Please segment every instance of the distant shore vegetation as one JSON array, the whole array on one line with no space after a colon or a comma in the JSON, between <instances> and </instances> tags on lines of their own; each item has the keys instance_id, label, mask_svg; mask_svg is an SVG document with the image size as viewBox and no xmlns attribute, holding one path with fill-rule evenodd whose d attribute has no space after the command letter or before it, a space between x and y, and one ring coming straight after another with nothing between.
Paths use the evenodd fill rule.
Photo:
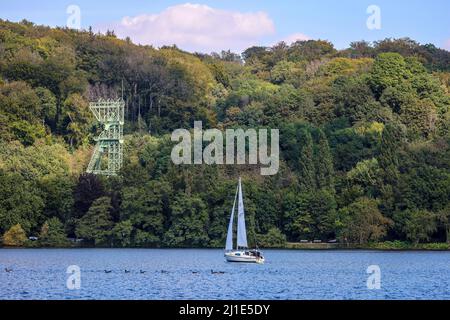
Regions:
<instances>
[{"instance_id":1,"label":"distant shore vegetation","mask_svg":"<svg viewBox=\"0 0 450 320\"><path fill-rule=\"evenodd\" d=\"M290 243L319 241L375 248L429 248L448 249L450 239L450 52L409 39L387 39L372 43L357 40L344 50L337 50L326 40L299 41L292 44L280 43L272 47L252 47L239 54L228 51L208 54L183 52L176 47L137 46L129 40L119 40L112 31L104 34L35 25L27 21L16 23L0 20L0 233L4 246L68 247L73 246L108 247L223 247L237 179L242 175L250 246L256 241L261 247L285 247ZM176 166L171 161L171 131L180 128L192 128L194 121L202 121L205 128L276 128L280 130L280 168L277 175L262 177L256 165ZM84 173L94 145L94 138L100 130L88 108L89 100L122 98L122 87L126 108L124 167L118 176L108 178Z\"/></svg>"}]
</instances>

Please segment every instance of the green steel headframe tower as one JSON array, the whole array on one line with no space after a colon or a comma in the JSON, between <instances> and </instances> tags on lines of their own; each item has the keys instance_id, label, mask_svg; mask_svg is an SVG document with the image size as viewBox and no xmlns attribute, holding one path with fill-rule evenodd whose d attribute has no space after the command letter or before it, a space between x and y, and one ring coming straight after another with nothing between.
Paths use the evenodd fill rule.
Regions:
<instances>
[{"instance_id":1,"label":"green steel headframe tower","mask_svg":"<svg viewBox=\"0 0 450 320\"><path fill-rule=\"evenodd\" d=\"M103 126L103 130L99 136L95 140L97 143L87 169L88 173L98 174L110 176L117 175L122 166L123 160L123 138L124 110L125 104L122 99L116 100L103 100L101 99L96 102L90 103L90 109L96 118Z\"/></svg>"}]
</instances>

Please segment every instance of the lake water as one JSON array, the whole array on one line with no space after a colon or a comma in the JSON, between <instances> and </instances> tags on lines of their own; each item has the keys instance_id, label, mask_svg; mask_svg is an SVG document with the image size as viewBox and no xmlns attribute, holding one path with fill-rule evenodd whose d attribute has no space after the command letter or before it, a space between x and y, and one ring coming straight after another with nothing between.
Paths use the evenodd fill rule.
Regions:
<instances>
[{"instance_id":1,"label":"lake water","mask_svg":"<svg viewBox=\"0 0 450 320\"><path fill-rule=\"evenodd\" d=\"M174 249L0 249L0 299L450 299L450 252L392 252L370 251L317 251L265 250L266 263L262 265L225 263L222 250ZM68 290L66 283L69 276L66 272L68 265L79 265L81 272L81 288L77 290ZM381 288L369 290L367 286L367 268L371 265L379 265L381 272ZM226 272L223 274L212 274L210 270ZM5 268L13 270L6 273ZM112 271L106 274L104 270Z\"/></svg>"}]
</instances>

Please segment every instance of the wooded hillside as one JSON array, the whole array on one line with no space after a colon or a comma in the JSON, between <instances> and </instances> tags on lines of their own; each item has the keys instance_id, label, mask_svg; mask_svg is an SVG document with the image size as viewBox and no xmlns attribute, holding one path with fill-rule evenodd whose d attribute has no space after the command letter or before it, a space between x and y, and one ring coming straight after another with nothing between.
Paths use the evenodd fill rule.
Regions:
<instances>
[{"instance_id":1,"label":"wooded hillside","mask_svg":"<svg viewBox=\"0 0 450 320\"><path fill-rule=\"evenodd\" d=\"M15 23L0 20L0 231L6 244L26 245L25 236L37 236L41 246L64 246L68 237L84 238L85 243L98 246L181 247L223 246L238 175L242 176L250 242L256 238L261 246L282 246L285 241L336 239L356 243L396 240L412 242L450 242L450 53L431 44L421 45L410 39L386 39L372 44L362 41L352 43L348 49L336 50L330 42L319 40L300 41L289 45L281 43L273 47L251 47L240 55L227 51L209 54L191 54L172 47L155 48L135 45L128 40L117 39L112 31L104 35L38 26L26 21ZM192 128L195 120L202 121L205 128L280 128L280 172L273 176L261 176L257 166L174 166L171 161L171 132L178 128ZM84 174L99 128L88 108L89 102L102 98L121 98L123 84L126 109L125 163L120 176L108 178Z\"/></svg>"}]
</instances>

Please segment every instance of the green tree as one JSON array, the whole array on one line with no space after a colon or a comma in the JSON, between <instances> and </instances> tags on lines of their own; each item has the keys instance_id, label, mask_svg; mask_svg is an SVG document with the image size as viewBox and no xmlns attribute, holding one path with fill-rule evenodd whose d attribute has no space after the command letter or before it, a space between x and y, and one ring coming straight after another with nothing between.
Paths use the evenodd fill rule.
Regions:
<instances>
[{"instance_id":1,"label":"green tree","mask_svg":"<svg viewBox=\"0 0 450 320\"><path fill-rule=\"evenodd\" d=\"M134 245L138 247L157 247L161 246L161 239L153 234L148 232L143 231L139 229L136 229L136 233L134 237Z\"/></svg>"},{"instance_id":2,"label":"green tree","mask_svg":"<svg viewBox=\"0 0 450 320\"><path fill-rule=\"evenodd\" d=\"M427 137L432 135L436 129L437 118L438 120L437 110L432 100L428 99L423 99L421 100L416 100L402 107L401 114L401 118L404 124L408 127L408 131L414 136L415 135Z\"/></svg>"},{"instance_id":3,"label":"green tree","mask_svg":"<svg viewBox=\"0 0 450 320\"><path fill-rule=\"evenodd\" d=\"M83 144L86 144L90 127L92 124L92 115L88 108L88 104L80 94L71 94L64 102L62 110L62 115L60 121L60 127L64 134L68 142L71 147L77 147Z\"/></svg>"},{"instance_id":4,"label":"green tree","mask_svg":"<svg viewBox=\"0 0 450 320\"><path fill-rule=\"evenodd\" d=\"M84 173L78 177L78 181L75 187L73 196L74 198L74 214L73 214L75 218L81 218L89 209L94 201L99 198L105 196L106 193L104 184L99 176L91 174Z\"/></svg>"},{"instance_id":5,"label":"green tree","mask_svg":"<svg viewBox=\"0 0 450 320\"><path fill-rule=\"evenodd\" d=\"M150 181L139 187L125 187L122 192L121 215L121 220L127 220L136 228L151 234L155 239L159 239L162 235L164 230L164 214L166 213L168 204L168 196L170 193L170 189L167 184L156 181Z\"/></svg>"},{"instance_id":6,"label":"green tree","mask_svg":"<svg viewBox=\"0 0 450 320\"><path fill-rule=\"evenodd\" d=\"M446 242L450 244L450 204L446 204L448 205L438 212L438 215L437 215L440 226L445 230Z\"/></svg>"},{"instance_id":7,"label":"green tree","mask_svg":"<svg viewBox=\"0 0 450 320\"><path fill-rule=\"evenodd\" d=\"M399 153L401 149L403 137L402 129L397 125L391 124L387 124L384 129L382 134L382 138L380 147L379 164L381 168L384 168L384 181L389 184L394 184L397 182L399 175L398 166L399 168Z\"/></svg>"},{"instance_id":8,"label":"green tree","mask_svg":"<svg viewBox=\"0 0 450 320\"><path fill-rule=\"evenodd\" d=\"M111 199L108 197L101 197L94 201L87 213L77 222L76 233L77 237L90 241L96 246L106 246L111 245L109 241L113 224L111 220L110 213L112 208L111 203Z\"/></svg>"},{"instance_id":9,"label":"green tree","mask_svg":"<svg viewBox=\"0 0 450 320\"><path fill-rule=\"evenodd\" d=\"M302 133L302 138L300 143L302 143L299 160L299 181L302 191L307 192L316 188L315 169L314 162L314 158L313 141L311 135L308 131L304 130Z\"/></svg>"},{"instance_id":10,"label":"green tree","mask_svg":"<svg viewBox=\"0 0 450 320\"><path fill-rule=\"evenodd\" d=\"M378 190L381 184L381 177L382 179L381 170L378 161L375 157L371 159L362 161L357 163L355 167L348 172L347 173L347 177L352 186L360 186L364 191L365 195L374 197L378 195Z\"/></svg>"},{"instance_id":11,"label":"green tree","mask_svg":"<svg viewBox=\"0 0 450 320\"><path fill-rule=\"evenodd\" d=\"M274 227L273 226L266 234L262 235L257 235L258 245L264 248L281 248L285 247L286 243L286 237L278 228Z\"/></svg>"},{"instance_id":12,"label":"green tree","mask_svg":"<svg viewBox=\"0 0 450 320\"><path fill-rule=\"evenodd\" d=\"M394 113L400 114L409 105L415 104L418 98L411 85L405 82L395 87L389 87L384 90L380 98L380 101L382 105L390 108Z\"/></svg>"},{"instance_id":13,"label":"green tree","mask_svg":"<svg viewBox=\"0 0 450 320\"><path fill-rule=\"evenodd\" d=\"M407 65L404 58L400 54L396 53L392 53L382 53L377 56L373 65L370 75L369 82L376 96L380 97L383 91L384 90L389 87L395 87L401 84L412 76L410 70L408 70Z\"/></svg>"},{"instance_id":14,"label":"green tree","mask_svg":"<svg viewBox=\"0 0 450 320\"><path fill-rule=\"evenodd\" d=\"M433 233L437 231L437 218L435 214L426 210L411 210L407 212L407 218L406 222L404 226L404 231L408 240L412 241L416 245L421 241L428 241Z\"/></svg>"},{"instance_id":15,"label":"green tree","mask_svg":"<svg viewBox=\"0 0 450 320\"><path fill-rule=\"evenodd\" d=\"M313 223L312 219L309 215L301 214L300 210L300 206L302 201L303 196L298 194L293 191L286 192L286 194L283 198L282 208L283 214L283 231L287 236L288 240L297 241L299 237L310 237L312 230L311 226Z\"/></svg>"},{"instance_id":16,"label":"green tree","mask_svg":"<svg viewBox=\"0 0 450 320\"><path fill-rule=\"evenodd\" d=\"M284 198L283 205L283 213L284 228L289 239L296 241L304 239L323 238L330 238L334 237L335 231L336 209L336 202L334 198L334 194L325 189L321 189L314 192L297 194L293 192L288 193Z\"/></svg>"},{"instance_id":17,"label":"green tree","mask_svg":"<svg viewBox=\"0 0 450 320\"><path fill-rule=\"evenodd\" d=\"M208 244L209 240L207 232L208 215L205 203L200 198L193 196L188 196L184 194L180 194L176 198L171 206L172 215L171 216L171 224L165 235L164 243L168 246L183 247L202 247Z\"/></svg>"},{"instance_id":18,"label":"green tree","mask_svg":"<svg viewBox=\"0 0 450 320\"><path fill-rule=\"evenodd\" d=\"M276 84L280 84L285 82L294 85L298 85L300 80L303 75L303 72L299 65L293 62L285 61L287 60L282 60L275 65L270 72L270 79L272 83Z\"/></svg>"},{"instance_id":19,"label":"green tree","mask_svg":"<svg viewBox=\"0 0 450 320\"><path fill-rule=\"evenodd\" d=\"M334 169L333 160L331 152L327 138L324 132L319 129L319 133L317 146L315 151L314 160L315 158L316 179L318 188L327 188L330 190L334 190Z\"/></svg>"},{"instance_id":20,"label":"green tree","mask_svg":"<svg viewBox=\"0 0 450 320\"><path fill-rule=\"evenodd\" d=\"M42 108L42 112L41 116L47 125L54 130L56 129L56 121L58 109L57 106L57 100L51 91L43 87L39 87L35 89L36 94L39 98Z\"/></svg>"},{"instance_id":21,"label":"green tree","mask_svg":"<svg viewBox=\"0 0 450 320\"><path fill-rule=\"evenodd\" d=\"M27 84L23 82L12 82L0 86L0 121L2 136L8 140L19 140L25 145L32 145L38 139L46 136L45 128L42 124L42 107L38 97L33 89Z\"/></svg>"},{"instance_id":22,"label":"green tree","mask_svg":"<svg viewBox=\"0 0 450 320\"><path fill-rule=\"evenodd\" d=\"M130 247L132 244L132 233L134 229L132 223L128 220L117 223L112 230L112 235L114 239L114 243L116 246L125 247Z\"/></svg>"},{"instance_id":23,"label":"green tree","mask_svg":"<svg viewBox=\"0 0 450 320\"><path fill-rule=\"evenodd\" d=\"M43 209L43 212L46 217L55 217L64 223L69 222L73 208L74 201L73 194L75 183L73 178L69 176L59 175L55 175L47 175L40 179L39 184L42 192L45 205Z\"/></svg>"},{"instance_id":24,"label":"green tree","mask_svg":"<svg viewBox=\"0 0 450 320\"><path fill-rule=\"evenodd\" d=\"M316 60L324 57L328 57L334 54L336 51L332 43L324 40L307 40L305 41L296 41L289 47L288 52L288 60L293 61L307 60L308 61Z\"/></svg>"},{"instance_id":25,"label":"green tree","mask_svg":"<svg viewBox=\"0 0 450 320\"><path fill-rule=\"evenodd\" d=\"M340 237L345 240L351 242L355 242L360 244L364 244L370 241L377 241L381 239L386 235L388 226L391 224L391 221L382 215L378 208L378 202L373 199L363 197L358 199L353 203L346 207L340 210L339 214L341 218L340 221L344 224L340 234Z\"/></svg>"},{"instance_id":26,"label":"green tree","mask_svg":"<svg viewBox=\"0 0 450 320\"><path fill-rule=\"evenodd\" d=\"M39 223L44 205L40 190L34 185L32 181L26 180L20 175L16 173L6 173L0 169L0 231L5 231L15 225L20 224L27 233L35 229Z\"/></svg>"},{"instance_id":27,"label":"green tree","mask_svg":"<svg viewBox=\"0 0 450 320\"><path fill-rule=\"evenodd\" d=\"M39 237L39 242L41 246L50 247L65 247L69 244L64 230L64 226L58 218L54 217L47 220L43 225Z\"/></svg>"}]
</instances>

